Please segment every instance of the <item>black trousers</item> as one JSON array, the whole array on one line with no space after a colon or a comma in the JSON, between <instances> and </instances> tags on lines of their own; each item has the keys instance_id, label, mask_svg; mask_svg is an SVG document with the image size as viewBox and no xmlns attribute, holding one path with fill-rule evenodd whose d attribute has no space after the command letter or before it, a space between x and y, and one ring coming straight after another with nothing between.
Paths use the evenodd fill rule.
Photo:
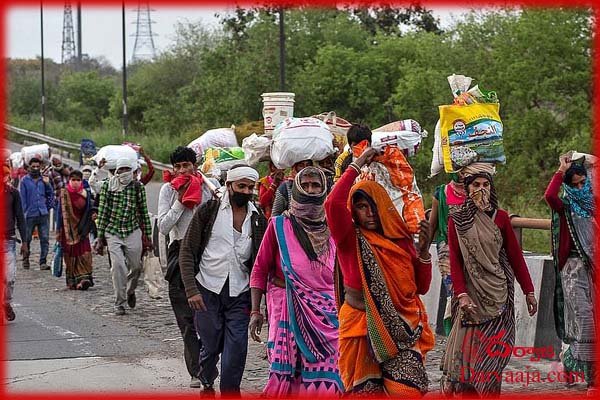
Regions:
<instances>
[{"instance_id":1,"label":"black trousers","mask_svg":"<svg viewBox=\"0 0 600 400\"><path fill-rule=\"evenodd\" d=\"M221 355L221 368L220 391L226 394L239 394L242 377L245 367L248 348L248 335L249 313L251 305L249 290L235 297L229 296L229 283L228 279L219 295L200 287L201 292L207 311L195 311L195 327L200 336L203 344L200 362L201 366L200 379L203 383L212 384L218 375L217 364Z\"/></svg>"},{"instance_id":2,"label":"black trousers","mask_svg":"<svg viewBox=\"0 0 600 400\"><path fill-rule=\"evenodd\" d=\"M188 372L191 377L199 377L200 365L199 366L200 352L202 347L202 343L196 331L194 324L194 314L189 305L182 282L178 279L172 279L169 285L169 297L172 308L183 339L184 349L184 358ZM178 269L178 256L179 244L177 241L174 246L170 246L168 254L168 261L169 265L177 264Z\"/></svg>"}]
</instances>

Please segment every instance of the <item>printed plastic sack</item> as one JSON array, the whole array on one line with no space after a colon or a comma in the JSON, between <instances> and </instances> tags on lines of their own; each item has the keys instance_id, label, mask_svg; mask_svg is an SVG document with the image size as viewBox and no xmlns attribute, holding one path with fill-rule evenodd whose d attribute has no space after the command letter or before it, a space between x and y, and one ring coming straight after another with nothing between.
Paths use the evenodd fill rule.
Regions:
<instances>
[{"instance_id":1,"label":"printed plastic sack","mask_svg":"<svg viewBox=\"0 0 600 400\"><path fill-rule=\"evenodd\" d=\"M244 150L240 147L231 147L229 148L211 148L207 149L204 155L204 162L201 167L202 172L212 177L219 178L222 171L227 171L234 166L242 164L246 165Z\"/></svg>"},{"instance_id":2,"label":"printed plastic sack","mask_svg":"<svg viewBox=\"0 0 600 400\"><path fill-rule=\"evenodd\" d=\"M245 160L248 165L255 165L262 161L269 156L272 139L266 136L258 136L255 132L253 134L243 139L242 144L242 148L245 155Z\"/></svg>"},{"instance_id":3,"label":"printed plastic sack","mask_svg":"<svg viewBox=\"0 0 600 400\"><path fill-rule=\"evenodd\" d=\"M45 144L34 145L30 146L26 146L21 149L21 153L24 163L28 164L32 157L38 158L42 161L49 161L50 157L50 150L49 145L44 143Z\"/></svg>"},{"instance_id":4,"label":"printed plastic sack","mask_svg":"<svg viewBox=\"0 0 600 400\"><path fill-rule=\"evenodd\" d=\"M327 124L334 138L334 145L340 152L347 143L347 132L352 125L351 123L344 119L340 117L338 117L334 111L330 111L329 113L325 112L312 117L319 119Z\"/></svg>"},{"instance_id":5,"label":"printed plastic sack","mask_svg":"<svg viewBox=\"0 0 600 400\"><path fill-rule=\"evenodd\" d=\"M107 170L116 169L117 161L122 158L130 159L132 169L137 169L138 155L135 150L131 147L126 145L108 145L99 149L93 159L98 165L103 158L107 161L103 167L103 169Z\"/></svg>"},{"instance_id":6,"label":"printed plastic sack","mask_svg":"<svg viewBox=\"0 0 600 400\"><path fill-rule=\"evenodd\" d=\"M417 234L419 230L419 223L425 219L425 213L422 196L417 184L413 169L405 158L404 154L398 147L386 146L382 154L375 157L365 173L361 174L361 179L365 179L374 180L385 188L389 195L398 213L407 226L408 230L411 234ZM364 141L353 147L353 152L357 158L362 154L368 145L368 141Z\"/></svg>"},{"instance_id":7,"label":"printed plastic sack","mask_svg":"<svg viewBox=\"0 0 600 400\"><path fill-rule=\"evenodd\" d=\"M380 151L386 146L392 145L398 147L404 152L405 156L414 156L417 152L423 138L427 136L427 132L422 129L419 123L411 119L407 119L390 123L376 129L372 131L372 147Z\"/></svg>"},{"instance_id":8,"label":"printed plastic sack","mask_svg":"<svg viewBox=\"0 0 600 400\"><path fill-rule=\"evenodd\" d=\"M291 117L284 120L275 127L271 149L271 159L277 168L282 169L288 168L301 161L306 160L311 160L320 161L334 153L333 142L333 136L328 126L322 121L314 117L299 118Z\"/></svg>"},{"instance_id":9,"label":"printed plastic sack","mask_svg":"<svg viewBox=\"0 0 600 400\"><path fill-rule=\"evenodd\" d=\"M499 103L475 103L467 105L445 105L439 106L440 115L441 139L444 168L447 173L451 173L472 162L506 163L502 138L503 126L499 116Z\"/></svg>"},{"instance_id":10,"label":"printed plastic sack","mask_svg":"<svg viewBox=\"0 0 600 400\"><path fill-rule=\"evenodd\" d=\"M214 147L219 148L235 147L239 146L235 135L234 126L230 128L220 128L208 130L202 135L187 145L197 153L199 160L208 148Z\"/></svg>"}]
</instances>

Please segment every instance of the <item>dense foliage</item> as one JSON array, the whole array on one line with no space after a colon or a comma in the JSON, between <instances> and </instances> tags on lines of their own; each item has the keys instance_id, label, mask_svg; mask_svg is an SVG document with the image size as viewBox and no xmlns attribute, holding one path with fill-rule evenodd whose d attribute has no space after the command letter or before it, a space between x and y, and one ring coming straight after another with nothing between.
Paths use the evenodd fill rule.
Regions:
<instances>
[{"instance_id":1,"label":"dense foliage","mask_svg":"<svg viewBox=\"0 0 600 400\"><path fill-rule=\"evenodd\" d=\"M296 93L295 115L310 115L330 110L353 122L365 122L374 128L396 119L415 118L431 133L413 162L427 203L434 186L444 181L445 176L428 179L434 127L438 117L438 106L453 101L446 78L453 73L471 76L482 88L496 91L500 99L508 164L499 169L497 183L502 205L521 215L548 216L541 197L546 184L558 164L558 155L568 150L591 152L592 112L592 54L593 16L588 9L508 9L467 13L444 33L429 12L421 8L399 9L381 7L374 9L290 9L285 11L286 53L286 89ZM168 153L175 144L185 144L207 129L261 120L261 93L279 90L279 40L278 9L246 9L222 17L220 28L210 30L192 23L178 25L175 43L153 62L139 63L128 68L128 105L130 128L133 138L144 144L153 157L166 161ZM119 140L122 106L119 72L98 64L74 71L47 60L48 77L46 84L48 95L49 131L52 135L78 141L82 137L93 137L100 145ZM39 126L39 60L9 60L9 118L17 125L34 129Z\"/></svg>"}]
</instances>

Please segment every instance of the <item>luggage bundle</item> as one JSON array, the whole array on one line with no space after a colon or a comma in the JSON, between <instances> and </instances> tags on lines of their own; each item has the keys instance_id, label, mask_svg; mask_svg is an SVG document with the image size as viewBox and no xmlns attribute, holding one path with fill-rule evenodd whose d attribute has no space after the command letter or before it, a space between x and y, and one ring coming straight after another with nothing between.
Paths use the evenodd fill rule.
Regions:
<instances>
[{"instance_id":1,"label":"luggage bundle","mask_svg":"<svg viewBox=\"0 0 600 400\"><path fill-rule=\"evenodd\" d=\"M306 160L321 161L334 153L333 136L328 125L324 122L316 118L310 117L300 118L292 117L282 120L275 128L270 153L271 159L277 168L283 169L288 168L301 161Z\"/></svg>"},{"instance_id":2,"label":"luggage bundle","mask_svg":"<svg viewBox=\"0 0 600 400\"><path fill-rule=\"evenodd\" d=\"M480 162L496 164L506 164L503 143L503 125L499 115L499 103L496 93L492 91L484 91L477 85L469 89L472 79L461 75L448 76L448 80L454 96L454 105L439 105L440 119L436 125L431 170L431 176L435 175L443 170L448 173L454 172L474 162Z\"/></svg>"}]
</instances>

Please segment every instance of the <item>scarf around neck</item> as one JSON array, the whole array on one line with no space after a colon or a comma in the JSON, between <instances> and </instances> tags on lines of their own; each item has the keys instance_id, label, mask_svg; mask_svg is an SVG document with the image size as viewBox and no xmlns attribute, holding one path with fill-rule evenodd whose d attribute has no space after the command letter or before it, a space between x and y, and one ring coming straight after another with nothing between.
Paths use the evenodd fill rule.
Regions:
<instances>
[{"instance_id":1,"label":"scarf around neck","mask_svg":"<svg viewBox=\"0 0 600 400\"><path fill-rule=\"evenodd\" d=\"M594 213L595 207L591 183L591 180L588 176L582 188L578 189L566 184L563 184L564 194L565 192L565 198L569 203L574 213L582 217L587 218L591 217Z\"/></svg>"},{"instance_id":2,"label":"scarf around neck","mask_svg":"<svg viewBox=\"0 0 600 400\"><path fill-rule=\"evenodd\" d=\"M324 172L315 167L307 167L298 173L294 178L289 210L285 211L283 215L290 219L295 234L307 256L312 261L317 261L320 256L329 250L330 231L325 220L325 213L323 204L327 193L327 184ZM309 172L318 173L324 191L318 194L309 194L301 187L301 178Z\"/></svg>"}]
</instances>

